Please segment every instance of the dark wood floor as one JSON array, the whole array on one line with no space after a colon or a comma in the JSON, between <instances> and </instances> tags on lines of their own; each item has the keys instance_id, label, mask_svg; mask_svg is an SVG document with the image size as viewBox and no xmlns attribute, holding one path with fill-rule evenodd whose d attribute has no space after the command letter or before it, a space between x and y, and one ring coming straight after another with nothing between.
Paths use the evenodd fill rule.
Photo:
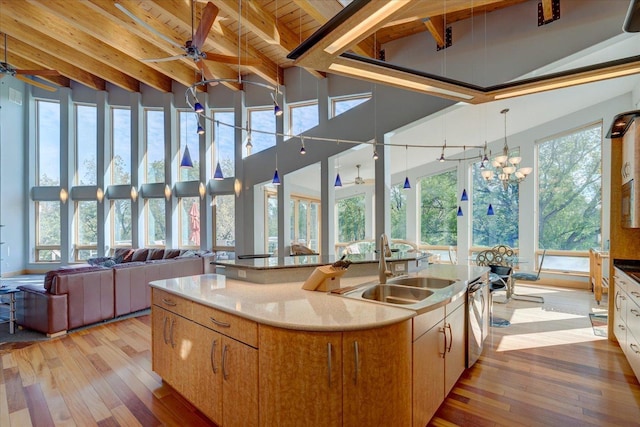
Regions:
<instances>
[{"instance_id":1,"label":"dark wood floor","mask_svg":"<svg viewBox=\"0 0 640 427\"><path fill-rule=\"evenodd\" d=\"M587 313L596 310L589 292L531 288L529 292L545 295L545 304L516 301L494 306L496 314L510 319L513 324L507 328L492 328L487 347L478 363L464 374L430 424L436 426L614 426L640 425L640 386L617 345L594 334ZM0 355L0 426L136 426L205 426L213 424L161 381L151 369L150 346L150 315L91 328Z\"/></svg>"}]
</instances>

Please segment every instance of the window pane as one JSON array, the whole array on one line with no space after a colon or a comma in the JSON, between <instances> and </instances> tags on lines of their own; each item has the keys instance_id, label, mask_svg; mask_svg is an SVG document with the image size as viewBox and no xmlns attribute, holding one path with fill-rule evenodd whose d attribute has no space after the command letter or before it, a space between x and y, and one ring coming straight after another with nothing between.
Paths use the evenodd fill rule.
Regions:
<instances>
[{"instance_id":1,"label":"window pane","mask_svg":"<svg viewBox=\"0 0 640 427\"><path fill-rule=\"evenodd\" d=\"M178 162L182 162L186 147L188 147L193 167L180 167L180 181L195 181L199 180L199 169L200 165L199 156L199 136L197 132L198 126L198 122L196 114L192 112L179 111L178 113L180 150Z\"/></svg>"},{"instance_id":2,"label":"window pane","mask_svg":"<svg viewBox=\"0 0 640 427\"><path fill-rule=\"evenodd\" d=\"M97 181L97 110L95 106L85 105L76 105L76 181L78 185L96 185Z\"/></svg>"},{"instance_id":3,"label":"window pane","mask_svg":"<svg viewBox=\"0 0 640 427\"><path fill-rule=\"evenodd\" d=\"M319 124L319 115L317 101L311 104L307 103L303 105L290 105L290 125L291 129L290 134L294 135L298 135L309 129L313 128Z\"/></svg>"},{"instance_id":4,"label":"window pane","mask_svg":"<svg viewBox=\"0 0 640 427\"><path fill-rule=\"evenodd\" d=\"M113 240L110 245L113 247L131 247L132 245L131 229L132 223L131 200L127 199L123 199L121 200L113 200L111 204L112 226Z\"/></svg>"},{"instance_id":5,"label":"window pane","mask_svg":"<svg viewBox=\"0 0 640 427\"><path fill-rule=\"evenodd\" d=\"M267 219L266 217L267 234L266 249L267 253L275 253L278 247L278 214L277 193L271 193L267 195L266 204L267 202L266 211Z\"/></svg>"},{"instance_id":6,"label":"window pane","mask_svg":"<svg viewBox=\"0 0 640 427\"><path fill-rule=\"evenodd\" d=\"M164 112L161 110L145 110L146 133L145 138L145 157L146 183L164 182L165 178L164 167Z\"/></svg>"},{"instance_id":7,"label":"window pane","mask_svg":"<svg viewBox=\"0 0 640 427\"><path fill-rule=\"evenodd\" d=\"M519 244L519 185L510 185L505 189L500 181L496 178L487 181L481 176L480 162L472 164L473 194L473 223L472 238L473 246L481 246L492 247L499 244L507 245L513 248L517 248ZM490 203L495 215L487 215ZM513 155L517 155L516 151L512 151Z\"/></svg>"},{"instance_id":8,"label":"window pane","mask_svg":"<svg viewBox=\"0 0 640 427\"><path fill-rule=\"evenodd\" d=\"M60 185L60 107L58 103L37 100L36 104L37 128L37 146L38 166L37 185L42 186L56 186Z\"/></svg>"},{"instance_id":9,"label":"window pane","mask_svg":"<svg viewBox=\"0 0 640 427\"><path fill-rule=\"evenodd\" d=\"M349 198L336 201L337 208L338 226L338 242L346 242L365 239L365 195L363 194Z\"/></svg>"},{"instance_id":10,"label":"window pane","mask_svg":"<svg viewBox=\"0 0 640 427\"><path fill-rule=\"evenodd\" d=\"M424 178L419 181L420 191L420 227L421 243L428 245L442 245L453 246L457 245L457 171L453 170Z\"/></svg>"},{"instance_id":11,"label":"window pane","mask_svg":"<svg viewBox=\"0 0 640 427\"><path fill-rule=\"evenodd\" d=\"M60 259L61 232L60 223L60 202L56 201L40 201L35 204L37 215L37 246L56 246L56 248L37 250L36 255L36 261L55 261Z\"/></svg>"},{"instance_id":12,"label":"window pane","mask_svg":"<svg viewBox=\"0 0 640 427\"><path fill-rule=\"evenodd\" d=\"M310 208L309 218L310 222L309 231L309 239L307 244L309 248L313 250L317 253L320 253L320 239L321 233L320 226L321 228L320 213L320 202L311 202L309 210Z\"/></svg>"},{"instance_id":13,"label":"window pane","mask_svg":"<svg viewBox=\"0 0 640 427\"><path fill-rule=\"evenodd\" d=\"M392 185L390 191L390 199L391 233L390 237L393 239L406 239L406 211L407 207L406 198L406 193L403 187L404 183L402 184Z\"/></svg>"},{"instance_id":14,"label":"window pane","mask_svg":"<svg viewBox=\"0 0 640 427\"><path fill-rule=\"evenodd\" d=\"M235 195L223 195L215 197L215 244L219 247L235 247Z\"/></svg>"},{"instance_id":15,"label":"window pane","mask_svg":"<svg viewBox=\"0 0 640 427\"><path fill-rule=\"evenodd\" d=\"M164 246L166 237L165 216L165 200L160 198L155 199L147 199L145 205L145 216L147 228L146 227L145 244L148 246Z\"/></svg>"},{"instance_id":16,"label":"window pane","mask_svg":"<svg viewBox=\"0 0 640 427\"><path fill-rule=\"evenodd\" d=\"M97 245L97 201L79 201L77 204L77 229L76 244L83 245Z\"/></svg>"},{"instance_id":17,"label":"window pane","mask_svg":"<svg viewBox=\"0 0 640 427\"><path fill-rule=\"evenodd\" d=\"M112 162L111 166L112 174L112 184L116 185L123 184L131 184L131 113L129 109L117 108L112 108Z\"/></svg>"},{"instance_id":18,"label":"window pane","mask_svg":"<svg viewBox=\"0 0 640 427\"><path fill-rule=\"evenodd\" d=\"M235 174L235 128L233 127L235 122L235 115L233 111L224 111L216 110L212 112L215 123L214 134L214 140L212 176L215 171L215 166L219 160L224 177L233 177ZM215 121L219 121L219 124Z\"/></svg>"},{"instance_id":19,"label":"window pane","mask_svg":"<svg viewBox=\"0 0 640 427\"><path fill-rule=\"evenodd\" d=\"M179 199L180 210L181 208L179 217L180 221L180 247L200 247L200 201L199 197L185 197Z\"/></svg>"},{"instance_id":20,"label":"window pane","mask_svg":"<svg viewBox=\"0 0 640 427\"><path fill-rule=\"evenodd\" d=\"M253 146L250 153L248 153L245 145L243 152L246 154L245 157L251 154L259 152L276 145L276 139L275 135L276 127L276 118L271 107L266 109L252 109L248 111L249 115L249 128L251 131L251 141Z\"/></svg>"},{"instance_id":21,"label":"window pane","mask_svg":"<svg viewBox=\"0 0 640 427\"><path fill-rule=\"evenodd\" d=\"M590 248L600 246L601 242L601 191L602 187L601 162L602 126L598 124L538 144L538 172L539 244L541 248L555 250L578 251L586 251Z\"/></svg>"},{"instance_id":22,"label":"window pane","mask_svg":"<svg viewBox=\"0 0 640 427\"><path fill-rule=\"evenodd\" d=\"M353 96L336 98L332 99L332 112L331 117L337 116L367 101L371 98L371 95L365 95L361 96Z\"/></svg>"}]
</instances>

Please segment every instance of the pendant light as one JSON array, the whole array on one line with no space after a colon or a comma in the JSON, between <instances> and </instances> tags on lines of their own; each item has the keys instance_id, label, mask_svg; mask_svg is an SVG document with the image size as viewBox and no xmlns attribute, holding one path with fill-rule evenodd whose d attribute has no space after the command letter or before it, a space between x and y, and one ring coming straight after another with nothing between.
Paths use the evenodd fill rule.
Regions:
<instances>
[{"instance_id":1,"label":"pendant light","mask_svg":"<svg viewBox=\"0 0 640 427\"><path fill-rule=\"evenodd\" d=\"M219 150L219 140L220 136L219 129L219 121L216 121L216 131L214 136L215 140L214 139L215 145L215 152L217 160L217 162L213 179L219 181L224 179L224 178L219 159L220 155Z\"/></svg>"},{"instance_id":2,"label":"pendant light","mask_svg":"<svg viewBox=\"0 0 640 427\"><path fill-rule=\"evenodd\" d=\"M494 210L492 206L492 204L489 204L487 212L487 215L490 216L494 215Z\"/></svg>"},{"instance_id":3,"label":"pendant light","mask_svg":"<svg viewBox=\"0 0 640 427\"><path fill-rule=\"evenodd\" d=\"M334 187L342 187L342 182L340 177L339 168L340 168L339 161L339 156L337 159L337 168L338 170L334 184Z\"/></svg>"},{"instance_id":4,"label":"pendant light","mask_svg":"<svg viewBox=\"0 0 640 427\"><path fill-rule=\"evenodd\" d=\"M459 200L464 201L468 201L468 196L466 190L467 189L463 189L462 196L461 194L461 199Z\"/></svg>"},{"instance_id":5,"label":"pendant light","mask_svg":"<svg viewBox=\"0 0 640 427\"><path fill-rule=\"evenodd\" d=\"M278 172L278 157L276 152L276 166L272 182L273 185L279 186L281 183Z\"/></svg>"},{"instance_id":6,"label":"pendant light","mask_svg":"<svg viewBox=\"0 0 640 427\"><path fill-rule=\"evenodd\" d=\"M193 165L192 161L188 147L188 145L185 145L185 149L184 150L183 155L180 166L189 168L193 167Z\"/></svg>"},{"instance_id":7,"label":"pendant light","mask_svg":"<svg viewBox=\"0 0 640 427\"><path fill-rule=\"evenodd\" d=\"M458 205L457 216L459 217L463 216L463 212L460 205L459 207Z\"/></svg>"},{"instance_id":8,"label":"pendant light","mask_svg":"<svg viewBox=\"0 0 640 427\"><path fill-rule=\"evenodd\" d=\"M408 145L405 145L405 179L403 187L404 190L411 189L411 187L410 182L408 176Z\"/></svg>"},{"instance_id":9,"label":"pendant light","mask_svg":"<svg viewBox=\"0 0 640 427\"><path fill-rule=\"evenodd\" d=\"M304 137L300 136L301 145L300 154L302 155L306 154L306 150L304 141Z\"/></svg>"}]
</instances>

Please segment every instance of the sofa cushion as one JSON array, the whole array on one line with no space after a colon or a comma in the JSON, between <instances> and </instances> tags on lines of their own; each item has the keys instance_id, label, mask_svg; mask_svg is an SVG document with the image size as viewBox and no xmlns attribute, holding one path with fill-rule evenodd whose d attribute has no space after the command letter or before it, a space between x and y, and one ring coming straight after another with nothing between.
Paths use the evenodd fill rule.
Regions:
<instances>
[{"instance_id":1,"label":"sofa cushion","mask_svg":"<svg viewBox=\"0 0 640 427\"><path fill-rule=\"evenodd\" d=\"M131 262L134 251L134 249L128 248L117 248L114 253L114 258L117 258L122 257L122 261L120 262Z\"/></svg>"},{"instance_id":2,"label":"sofa cushion","mask_svg":"<svg viewBox=\"0 0 640 427\"><path fill-rule=\"evenodd\" d=\"M55 277L64 275L75 274L99 270L104 269L99 266L93 266L86 264L82 264L77 266L65 266L58 269L52 270L46 273L44 281L44 287L47 291L52 293L56 293L55 290L52 290L52 286Z\"/></svg>"},{"instance_id":3,"label":"sofa cushion","mask_svg":"<svg viewBox=\"0 0 640 427\"><path fill-rule=\"evenodd\" d=\"M135 262L138 261L146 261L147 257L148 257L149 249L144 248L142 249L136 249L133 254L131 261Z\"/></svg>"},{"instance_id":4,"label":"sofa cushion","mask_svg":"<svg viewBox=\"0 0 640 427\"><path fill-rule=\"evenodd\" d=\"M170 259L175 258L181 255L183 251L184 250L178 249L165 249L163 259Z\"/></svg>"},{"instance_id":5,"label":"sofa cushion","mask_svg":"<svg viewBox=\"0 0 640 427\"><path fill-rule=\"evenodd\" d=\"M165 249L150 249L147 256L146 260L160 260L164 258Z\"/></svg>"},{"instance_id":6,"label":"sofa cushion","mask_svg":"<svg viewBox=\"0 0 640 427\"><path fill-rule=\"evenodd\" d=\"M97 257L95 258L89 258L87 261L89 265L96 266L107 267L111 267L123 261L121 257L116 258L110 257Z\"/></svg>"}]
</instances>

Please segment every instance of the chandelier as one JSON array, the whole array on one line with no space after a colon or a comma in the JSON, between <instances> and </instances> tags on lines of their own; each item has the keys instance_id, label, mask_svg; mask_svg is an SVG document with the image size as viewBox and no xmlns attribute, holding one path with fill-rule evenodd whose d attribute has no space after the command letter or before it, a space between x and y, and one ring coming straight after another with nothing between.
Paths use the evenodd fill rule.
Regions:
<instances>
[{"instance_id":1,"label":"chandelier","mask_svg":"<svg viewBox=\"0 0 640 427\"><path fill-rule=\"evenodd\" d=\"M524 167L518 168L522 159L520 156L511 156L507 142L506 117L509 109L503 109L500 113L504 115L504 145L502 155L498 156L493 159L492 164L496 171L495 175L502 183L505 191L510 184L517 184L523 181L533 170L531 167ZM487 181L491 180L494 176L494 171L490 169L486 168L485 164L488 160L486 155L480 166L482 170L481 175Z\"/></svg>"}]
</instances>

